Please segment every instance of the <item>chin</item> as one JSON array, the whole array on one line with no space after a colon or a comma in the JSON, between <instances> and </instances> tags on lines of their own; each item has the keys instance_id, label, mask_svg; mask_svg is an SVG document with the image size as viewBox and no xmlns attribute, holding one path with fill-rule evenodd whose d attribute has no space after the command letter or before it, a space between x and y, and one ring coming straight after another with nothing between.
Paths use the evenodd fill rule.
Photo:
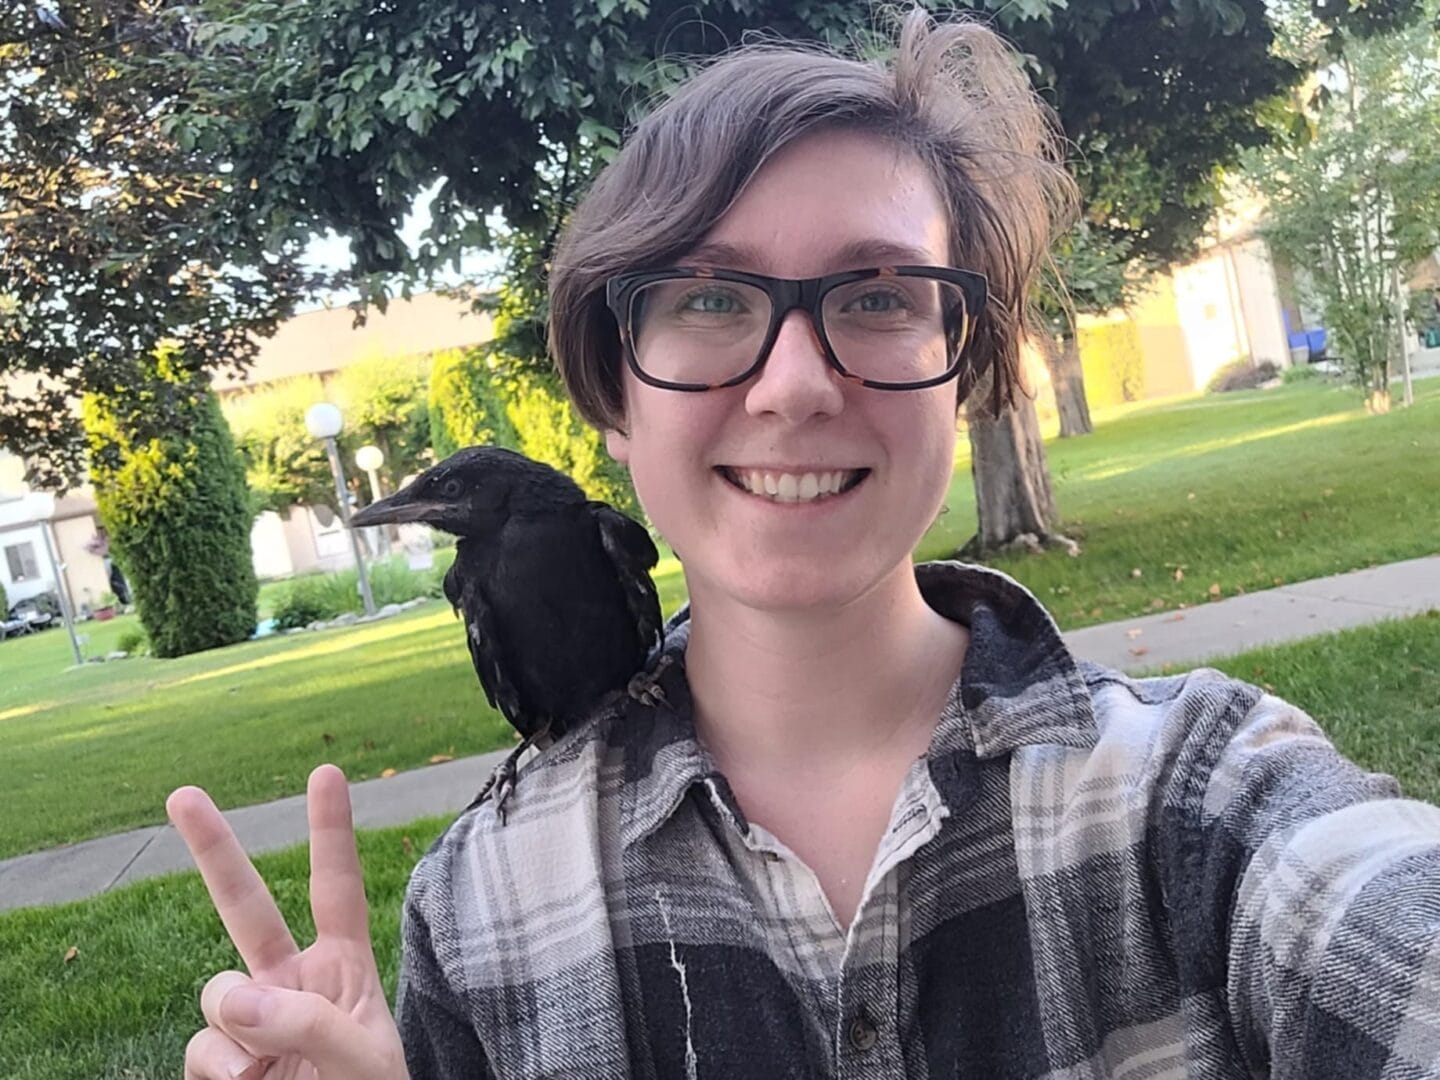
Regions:
<instances>
[{"instance_id":1,"label":"chin","mask_svg":"<svg viewBox=\"0 0 1440 1080\"><path fill-rule=\"evenodd\" d=\"M792 560L772 557L734 562L698 583L701 593L718 593L747 608L779 615L818 613L841 610L870 592L888 576L884 568L846 565L846 560L821 559L812 554Z\"/></svg>"}]
</instances>

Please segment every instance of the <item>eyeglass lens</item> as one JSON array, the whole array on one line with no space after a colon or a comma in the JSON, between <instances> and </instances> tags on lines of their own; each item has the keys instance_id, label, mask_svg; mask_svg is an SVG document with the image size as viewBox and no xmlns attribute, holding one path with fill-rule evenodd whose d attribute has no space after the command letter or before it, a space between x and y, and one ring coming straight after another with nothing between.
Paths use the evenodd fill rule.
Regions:
<instances>
[{"instance_id":1,"label":"eyeglass lens","mask_svg":"<svg viewBox=\"0 0 1440 1080\"><path fill-rule=\"evenodd\" d=\"M916 276L870 278L833 287L824 296L821 307L824 332L841 366L854 376L873 381L903 384L938 378L950 370L967 327L965 292L951 282ZM715 385L744 374L757 361L772 319L772 303L766 291L752 284L714 279L677 278L651 283L637 291L630 306L631 337L637 363L646 374L663 381Z\"/></svg>"}]
</instances>

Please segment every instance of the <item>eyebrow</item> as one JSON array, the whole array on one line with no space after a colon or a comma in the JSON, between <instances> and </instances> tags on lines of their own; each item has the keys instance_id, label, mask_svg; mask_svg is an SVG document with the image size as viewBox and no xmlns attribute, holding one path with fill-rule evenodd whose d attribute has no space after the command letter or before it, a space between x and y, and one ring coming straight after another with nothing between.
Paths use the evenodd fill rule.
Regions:
<instances>
[{"instance_id":1,"label":"eyebrow","mask_svg":"<svg viewBox=\"0 0 1440 1080\"><path fill-rule=\"evenodd\" d=\"M934 257L925 250L879 238L864 238L849 241L830 254L827 261L835 269L852 269L883 265L906 264L931 265ZM768 260L758 248L749 245L707 240L684 255L684 261L714 268L761 270Z\"/></svg>"}]
</instances>

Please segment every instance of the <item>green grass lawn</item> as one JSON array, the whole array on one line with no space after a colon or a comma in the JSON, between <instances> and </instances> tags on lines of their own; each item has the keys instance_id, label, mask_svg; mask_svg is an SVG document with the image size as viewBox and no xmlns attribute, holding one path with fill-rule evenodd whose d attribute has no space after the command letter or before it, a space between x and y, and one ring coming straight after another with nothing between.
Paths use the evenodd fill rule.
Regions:
<instances>
[{"instance_id":1,"label":"green grass lawn","mask_svg":"<svg viewBox=\"0 0 1440 1080\"><path fill-rule=\"evenodd\" d=\"M260 640L175 660L140 658L73 670L67 639L57 630L0 643L0 750L9 766L0 802L0 857L161 821L164 796L181 782L202 783L227 807L299 793L313 764L334 760L357 779L425 764L433 755L474 753L510 743L510 732L484 702L469 664L460 627L441 601L394 619L346 630ZM1100 415L1094 435L1049 443L1050 463L1067 529L1084 543L1078 560L1059 554L995 560L1037 592L1066 628L1206 600L1213 582L1224 595L1440 551L1440 379L1418 382L1416 407L1379 418L1366 416L1350 390L1314 385L1123 407ZM946 512L927 536L920 557L947 556L972 533L975 519L968 460L961 458ZM88 655L111 650L136 620L84 624ZM684 600L679 564L667 554L656 575L667 612ZM280 586L266 586L261 605L273 602Z\"/></svg>"},{"instance_id":2,"label":"green grass lawn","mask_svg":"<svg viewBox=\"0 0 1440 1080\"><path fill-rule=\"evenodd\" d=\"M146 1080L178 1076L185 1042L199 1025L198 993L206 977L239 964L194 873L146 881L105 896L66 905L0 914L0 1074L8 1080ZM1440 613L1244 654L1216 665L1234 674L1267 685L1320 718L1339 747L1363 766L1399 775L1409 795L1440 802ZM398 919L406 878L416 858L445 824L442 819L426 819L404 827L360 834L373 937L386 987L393 994L398 958ZM307 905L307 854L301 847L256 860L299 938L307 941L312 926Z\"/></svg>"},{"instance_id":3,"label":"green grass lawn","mask_svg":"<svg viewBox=\"0 0 1440 1080\"><path fill-rule=\"evenodd\" d=\"M1353 389L1315 384L1129 406L1099 414L1093 435L1047 443L1047 453L1064 530L1083 544L1078 560L1057 551L1035 556L995 558L991 563L1020 579L1047 604L1065 629L1208 601L1212 583L1223 597L1440 551L1440 378L1417 381L1415 406L1383 416L1368 416ZM967 456L961 458L945 513L922 545L922 558L945 556L974 533L973 491Z\"/></svg>"},{"instance_id":4,"label":"green grass lawn","mask_svg":"<svg viewBox=\"0 0 1440 1080\"><path fill-rule=\"evenodd\" d=\"M484 701L466 652L462 631L447 604L439 600L392 618L352 628L258 640L173 660L136 658L38 677L28 674L48 650L66 652L63 632L53 630L0 644L8 674L12 657L19 657L18 681L0 680L0 731L7 768L0 804L0 857L162 821L164 797L177 785L192 782L210 789L222 807L249 804L303 791L311 767L332 760L357 779L426 764L433 755L464 755L510 743L510 730Z\"/></svg>"}]
</instances>

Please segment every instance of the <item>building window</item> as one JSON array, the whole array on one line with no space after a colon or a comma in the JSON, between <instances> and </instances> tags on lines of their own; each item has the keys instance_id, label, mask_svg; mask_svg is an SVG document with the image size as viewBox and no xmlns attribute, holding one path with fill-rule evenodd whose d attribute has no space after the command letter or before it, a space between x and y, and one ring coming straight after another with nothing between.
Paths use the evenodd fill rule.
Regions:
<instances>
[{"instance_id":1,"label":"building window","mask_svg":"<svg viewBox=\"0 0 1440 1080\"><path fill-rule=\"evenodd\" d=\"M28 541L4 547L10 580L16 583L33 580L40 577L33 544Z\"/></svg>"}]
</instances>

